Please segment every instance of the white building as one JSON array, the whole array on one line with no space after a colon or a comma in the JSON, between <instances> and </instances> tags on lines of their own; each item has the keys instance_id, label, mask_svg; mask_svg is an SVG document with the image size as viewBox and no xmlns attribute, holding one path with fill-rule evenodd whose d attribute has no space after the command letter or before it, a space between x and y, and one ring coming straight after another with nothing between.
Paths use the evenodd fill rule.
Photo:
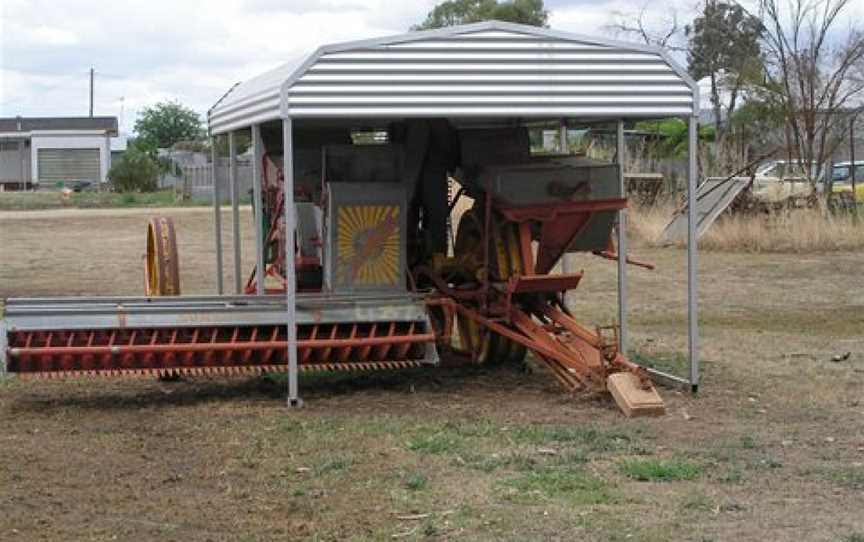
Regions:
<instances>
[{"instance_id":1,"label":"white building","mask_svg":"<svg viewBox=\"0 0 864 542\"><path fill-rule=\"evenodd\" d=\"M94 184L107 182L107 174L111 164L111 138L117 136L118 126L117 117L100 117L36 118L16 117L12 118L0 118L0 189L25 189L39 187L46 188L88 182Z\"/></svg>"}]
</instances>

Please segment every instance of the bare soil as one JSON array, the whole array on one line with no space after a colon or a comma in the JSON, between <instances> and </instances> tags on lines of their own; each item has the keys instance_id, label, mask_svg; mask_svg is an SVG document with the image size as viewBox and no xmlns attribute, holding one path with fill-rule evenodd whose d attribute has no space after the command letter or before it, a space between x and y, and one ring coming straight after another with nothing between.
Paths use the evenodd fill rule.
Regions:
<instances>
[{"instance_id":1,"label":"bare soil","mask_svg":"<svg viewBox=\"0 0 864 542\"><path fill-rule=\"evenodd\" d=\"M758 540L864 540L864 260L859 253L763 255L712 252L700 256L700 279L703 379L698 395L662 389L669 413L659 419L625 419L607 397L585 394L567 395L539 368L527 373L515 367L432 370L374 375L309 377L300 382L305 407L286 410L283 383L267 379L195 379L169 383L146 379L44 381L0 380L0 540ZM179 231L184 293L214 293L212 213L204 209L0 213L0 296L140 294L146 215L163 211L174 218ZM657 263L657 271L630 269L631 358L681 373L686 350L684 253L680 249L637 248L632 256ZM587 275L570 301L584 322L608 323L615 317L615 263L581 255L572 262ZM224 212L226 285L233 286L230 213ZM248 209L243 211L244 271L252 263ZM631 479L625 466L635 462L648 466L648 480Z\"/></svg>"}]
</instances>

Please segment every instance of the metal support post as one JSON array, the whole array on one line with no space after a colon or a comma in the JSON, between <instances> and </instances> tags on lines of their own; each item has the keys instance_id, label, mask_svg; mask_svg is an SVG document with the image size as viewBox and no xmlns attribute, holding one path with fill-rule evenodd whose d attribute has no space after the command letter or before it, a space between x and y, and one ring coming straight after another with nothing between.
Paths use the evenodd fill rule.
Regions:
<instances>
[{"instance_id":1,"label":"metal support post","mask_svg":"<svg viewBox=\"0 0 864 542\"><path fill-rule=\"evenodd\" d=\"M0 317L0 378L6 377L7 373L7 362L8 364L7 355L8 355L7 350L8 346L7 341L7 334L6 323L4 319Z\"/></svg>"},{"instance_id":2,"label":"metal support post","mask_svg":"<svg viewBox=\"0 0 864 542\"><path fill-rule=\"evenodd\" d=\"M626 224L627 216L626 209L620 209L618 213L617 239L618 271L618 318L620 330L619 335L619 351L626 355L628 333L627 324L627 288L626 265L627 246L626 239ZM625 161L624 121L620 119L617 123L616 138L616 149L617 163L619 167L618 175L619 189L621 197L626 197L626 190L624 173Z\"/></svg>"},{"instance_id":3,"label":"metal support post","mask_svg":"<svg viewBox=\"0 0 864 542\"><path fill-rule=\"evenodd\" d=\"M559 149L560 153L564 154L568 152L568 147L567 124L566 119L562 118L559 122ZM573 272L570 256L566 251L561 258L561 269L562 273L568 274ZM566 293L565 295L565 306L566 304Z\"/></svg>"},{"instance_id":4,"label":"metal support post","mask_svg":"<svg viewBox=\"0 0 864 542\"><path fill-rule=\"evenodd\" d=\"M688 177L687 204L688 222L687 263L688 283L687 281L688 309L688 355L690 367L690 385L693 392L698 390L700 376L698 350L699 345L698 326L698 265L697 254L698 250L696 233L697 219L697 203L696 199L697 189L697 137L698 131L697 118L694 114L688 118Z\"/></svg>"},{"instance_id":5,"label":"metal support post","mask_svg":"<svg viewBox=\"0 0 864 542\"><path fill-rule=\"evenodd\" d=\"M851 194L853 220L857 223L859 217L858 212L856 168L855 159L855 132L854 128L857 117L861 112L860 108L852 117L849 124L850 156L850 172ZM825 176L829 176L832 172L826 172Z\"/></svg>"},{"instance_id":6,"label":"metal support post","mask_svg":"<svg viewBox=\"0 0 864 542\"><path fill-rule=\"evenodd\" d=\"M293 155L293 124L291 118L285 118L283 122L283 139L284 213L286 253L285 271L286 279L286 298L288 358L289 362L288 383L288 407L301 407L302 403L298 393L298 377L296 331L296 294L295 253L294 180Z\"/></svg>"},{"instance_id":7,"label":"metal support post","mask_svg":"<svg viewBox=\"0 0 864 542\"><path fill-rule=\"evenodd\" d=\"M235 135L233 131L228 133L229 153L229 181L232 210L234 272L235 291L236 295L242 293L242 281L241 242L240 237L239 190L239 185L237 175L236 146Z\"/></svg>"},{"instance_id":8,"label":"metal support post","mask_svg":"<svg viewBox=\"0 0 864 542\"><path fill-rule=\"evenodd\" d=\"M251 127L251 134L253 155L252 168L253 194L253 214L255 237L256 275L256 295L263 295L265 291L265 276L263 219L262 170L263 151L261 141L260 125L256 124Z\"/></svg>"},{"instance_id":9,"label":"metal support post","mask_svg":"<svg viewBox=\"0 0 864 542\"><path fill-rule=\"evenodd\" d=\"M218 180L216 172L217 170L216 136L210 137L211 151L211 173L213 192L214 218L214 230L216 257L217 292L219 296L224 294L223 273L222 238L221 209L221 198Z\"/></svg>"}]
</instances>

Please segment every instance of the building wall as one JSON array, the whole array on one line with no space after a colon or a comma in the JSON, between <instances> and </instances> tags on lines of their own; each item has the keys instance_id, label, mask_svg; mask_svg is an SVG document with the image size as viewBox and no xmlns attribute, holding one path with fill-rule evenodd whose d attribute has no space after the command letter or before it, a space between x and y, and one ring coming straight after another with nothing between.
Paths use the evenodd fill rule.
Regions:
<instances>
[{"instance_id":1,"label":"building wall","mask_svg":"<svg viewBox=\"0 0 864 542\"><path fill-rule=\"evenodd\" d=\"M34 132L31 137L31 177L33 183L38 183L38 152L39 148L68 149L98 148L100 156L100 182L107 182L107 173L110 168L110 139L104 131L72 132L63 131L51 132Z\"/></svg>"},{"instance_id":2,"label":"building wall","mask_svg":"<svg viewBox=\"0 0 864 542\"><path fill-rule=\"evenodd\" d=\"M29 142L23 139L9 139L3 138L0 142L0 184L16 184L29 182L31 175L30 165L31 163ZM23 149L18 146L24 143Z\"/></svg>"}]
</instances>

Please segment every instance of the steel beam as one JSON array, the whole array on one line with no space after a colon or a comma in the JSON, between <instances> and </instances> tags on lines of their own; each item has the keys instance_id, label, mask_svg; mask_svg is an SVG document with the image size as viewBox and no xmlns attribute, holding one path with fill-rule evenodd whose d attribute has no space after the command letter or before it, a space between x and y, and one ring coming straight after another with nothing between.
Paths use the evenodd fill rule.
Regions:
<instances>
[{"instance_id":1,"label":"steel beam","mask_svg":"<svg viewBox=\"0 0 864 542\"><path fill-rule=\"evenodd\" d=\"M617 214L618 224L617 231L618 275L617 279L618 285L618 317L620 329L619 334L619 351L626 356L628 332L627 323L627 291L626 260L627 250L626 229L627 219L626 208L621 208ZM624 136L624 121L620 119L617 123L616 138L616 159L619 167L618 176L619 189L622 197L626 198L625 173L625 156L626 148Z\"/></svg>"},{"instance_id":2,"label":"steel beam","mask_svg":"<svg viewBox=\"0 0 864 542\"><path fill-rule=\"evenodd\" d=\"M210 137L211 153L211 175L213 190L214 222L215 253L216 259L216 268L217 292L220 296L224 293L223 272L222 237L221 212L221 200L219 186L216 172L217 166L216 137Z\"/></svg>"},{"instance_id":3,"label":"steel beam","mask_svg":"<svg viewBox=\"0 0 864 542\"><path fill-rule=\"evenodd\" d=\"M697 254L698 250L696 233L697 223L697 203L696 199L697 189L697 137L698 131L697 118L694 114L688 118L688 183L687 196L688 218L687 266L688 280L687 286L688 306L688 353L690 373L689 377L692 392L697 391L700 377L699 362L698 307L698 261Z\"/></svg>"},{"instance_id":4,"label":"steel beam","mask_svg":"<svg viewBox=\"0 0 864 542\"><path fill-rule=\"evenodd\" d=\"M0 378L6 377L7 371L7 348L8 344L7 333L7 325L5 320L0 319Z\"/></svg>"},{"instance_id":5,"label":"steel beam","mask_svg":"<svg viewBox=\"0 0 864 542\"><path fill-rule=\"evenodd\" d=\"M253 215L255 238L256 276L256 294L260 296L265 294L265 276L263 217L262 177L263 153L260 125L256 124L251 127L251 135L253 155L252 166L253 198Z\"/></svg>"},{"instance_id":6,"label":"steel beam","mask_svg":"<svg viewBox=\"0 0 864 542\"><path fill-rule=\"evenodd\" d=\"M242 294L242 269L241 254L240 223L239 202L240 198L237 174L236 147L235 134L233 131L228 133L229 153L229 180L232 211L234 274L235 294Z\"/></svg>"},{"instance_id":7,"label":"steel beam","mask_svg":"<svg viewBox=\"0 0 864 542\"><path fill-rule=\"evenodd\" d=\"M293 133L293 120L289 117L283 120L283 168L284 184L283 188L285 235L285 246L286 260L285 264L286 286L286 313L288 360L288 407L301 407L303 405L298 392L297 348L296 339L296 285L295 262L295 224L294 201Z\"/></svg>"}]
</instances>

